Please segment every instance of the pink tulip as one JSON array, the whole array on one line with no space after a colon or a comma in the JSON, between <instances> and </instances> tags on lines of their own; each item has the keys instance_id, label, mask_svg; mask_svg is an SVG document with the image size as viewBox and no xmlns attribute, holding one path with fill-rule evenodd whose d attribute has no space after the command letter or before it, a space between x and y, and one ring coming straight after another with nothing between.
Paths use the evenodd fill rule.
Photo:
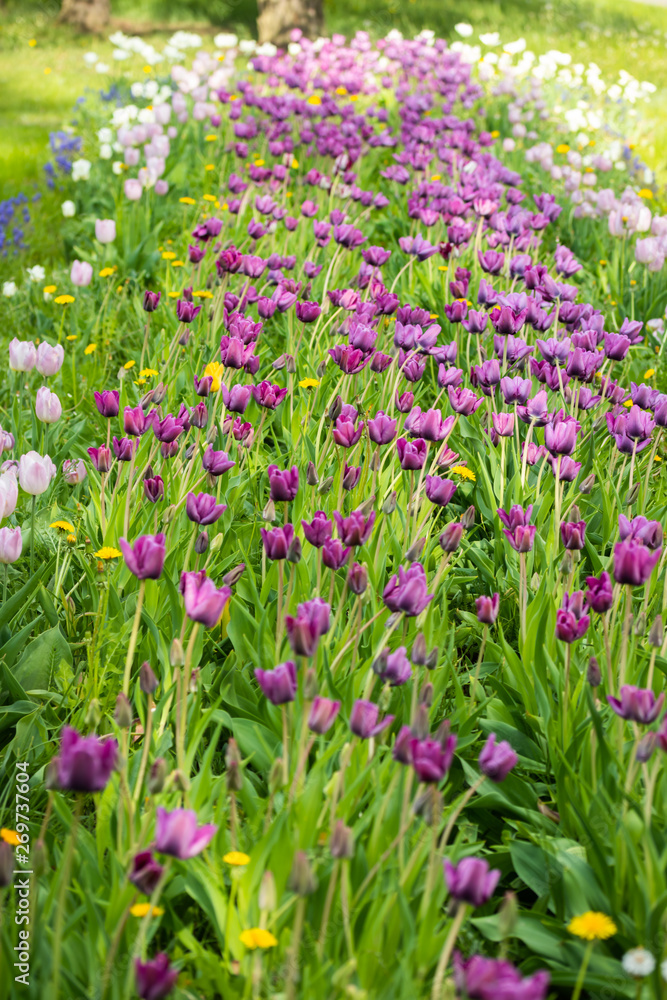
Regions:
<instances>
[{"instance_id":1,"label":"pink tulip","mask_svg":"<svg viewBox=\"0 0 667 1000\"><path fill-rule=\"evenodd\" d=\"M41 456L36 451L30 451L20 457L18 469L19 483L24 492L35 496L43 494L48 488L57 470L49 455Z\"/></svg>"},{"instance_id":2,"label":"pink tulip","mask_svg":"<svg viewBox=\"0 0 667 1000\"><path fill-rule=\"evenodd\" d=\"M4 527L0 529L0 563L7 564L17 561L21 554L22 550L22 538L20 526L16 528Z\"/></svg>"},{"instance_id":3,"label":"pink tulip","mask_svg":"<svg viewBox=\"0 0 667 1000\"><path fill-rule=\"evenodd\" d=\"M15 338L9 343L9 348L10 368L15 371L26 372L30 371L35 366L37 359L37 351L32 341L26 341L22 342Z\"/></svg>"},{"instance_id":4,"label":"pink tulip","mask_svg":"<svg viewBox=\"0 0 667 1000\"><path fill-rule=\"evenodd\" d=\"M72 284L78 287L85 287L89 285L92 279L93 273L93 269L91 263L74 260L71 268L70 277Z\"/></svg>"},{"instance_id":5,"label":"pink tulip","mask_svg":"<svg viewBox=\"0 0 667 1000\"><path fill-rule=\"evenodd\" d=\"M59 399L57 395L49 390L46 386L42 386L37 390L35 405L35 412L39 421L46 423L54 423L58 421L62 414L62 407Z\"/></svg>"},{"instance_id":6,"label":"pink tulip","mask_svg":"<svg viewBox=\"0 0 667 1000\"><path fill-rule=\"evenodd\" d=\"M37 349L36 362L36 368L39 373L45 377L54 375L61 369L64 359L64 348L60 344L53 346L42 340Z\"/></svg>"},{"instance_id":7,"label":"pink tulip","mask_svg":"<svg viewBox=\"0 0 667 1000\"><path fill-rule=\"evenodd\" d=\"M113 242L116 237L116 225L114 220L108 219L97 219L95 222L95 237L100 243L105 244Z\"/></svg>"}]
</instances>

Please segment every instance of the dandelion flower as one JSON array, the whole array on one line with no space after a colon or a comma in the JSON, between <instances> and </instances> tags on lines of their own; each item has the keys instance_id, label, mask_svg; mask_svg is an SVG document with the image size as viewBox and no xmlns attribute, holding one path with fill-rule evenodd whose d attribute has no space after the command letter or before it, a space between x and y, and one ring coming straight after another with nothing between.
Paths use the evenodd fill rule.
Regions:
<instances>
[{"instance_id":1,"label":"dandelion flower","mask_svg":"<svg viewBox=\"0 0 667 1000\"><path fill-rule=\"evenodd\" d=\"M118 558L122 556L122 552L115 548L110 546L104 546L94 553L95 557L101 560L109 560Z\"/></svg>"},{"instance_id":2,"label":"dandelion flower","mask_svg":"<svg viewBox=\"0 0 667 1000\"><path fill-rule=\"evenodd\" d=\"M72 335L67 335L66 340L69 341L73 341L77 339L77 335L76 335L70 334Z\"/></svg>"},{"instance_id":3,"label":"dandelion flower","mask_svg":"<svg viewBox=\"0 0 667 1000\"><path fill-rule=\"evenodd\" d=\"M207 365L204 371L204 376L208 376L212 377L211 391L215 392L219 391L224 370L223 365L218 362L213 361Z\"/></svg>"},{"instance_id":4,"label":"dandelion flower","mask_svg":"<svg viewBox=\"0 0 667 1000\"><path fill-rule=\"evenodd\" d=\"M652 368L650 368L645 371L644 376L645 379L652 378L655 374L655 370Z\"/></svg>"},{"instance_id":5,"label":"dandelion flower","mask_svg":"<svg viewBox=\"0 0 667 1000\"><path fill-rule=\"evenodd\" d=\"M0 829L0 839L5 842L13 846L17 846L23 842L19 834L15 831L4 828Z\"/></svg>"},{"instance_id":6,"label":"dandelion flower","mask_svg":"<svg viewBox=\"0 0 667 1000\"><path fill-rule=\"evenodd\" d=\"M74 533L75 529L73 525L69 522L64 520L58 520L53 522L49 525L51 528L55 528L70 533Z\"/></svg>"},{"instance_id":7,"label":"dandelion flower","mask_svg":"<svg viewBox=\"0 0 667 1000\"><path fill-rule=\"evenodd\" d=\"M656 961L653 955L648 950L640 946L630 950L623 955L622 964L624 971L634 978L642 978L652 974L656 966Z\"/></svg>"},{"instance_id":8,"label":"dandelion flower","mask_svg":"<svg viewBox=\"0 0 667 1000\"><path fill-rule=\"evenodd\" d=\"M565 154L570 151L569 145L565 143L557 145L556 152L561 154Z\"/></svg>"},{"instance_id":9,"label":"dandelion flower","mask_svg":"<svg viewBox=\"0 0 667 1000\"><path fill-rule=\"evenodd\" d=\"M46 294L53 294L56 290L57 286L55 285L48 285L44 287L43 292Z\"/></svg>"},{"instance_id":10,"label":"dandelion flower","mask_svg":"<svg viewBox=\"0 0 667 1000\"><path fill-rule=\"evenodd\" d=\"M140 378L151 377L157 377L159 373L155 370L150 368L144 368L139 372Z\"/></svg>"},{"instance_id":11,"label":"dandelion flower","mask_svg":"<svg viewBox=\"0 0 667 1000\"><path fill-rule=\"evenodd\" d=\"M55 303L59 305L65 305L73 303L76 299L72 296L67 294L62 294L64 295L57 296L54 300Z\"/></svg>"},{"instance_id":12,"label":"dandelion flower","mask_svg":"<svg viewBox=\"0 0 667 1000\"><path fill-rule=\"evenodd\" d=\"M117 268L115 266L106 267L102 269L99 273L100 277L104 278L113 275Z\"/></svg>"},{"instance_id":13,"label":"dandelion flower","mask_svg":"<svg viewBox=\"0 0 667 1000\"><path fill-rule=\"evenodd\" d=\"M654 195L652 190L647 188L643 188L638 192L638 196L645 199L649 200L653 199Z\"/></svg>"},{"instance_id":14,"label":"dandelion flower","mask_svg":"<svg viewBox=\"0 0 667 1000\"><path fill-rule=\"evenodd\" d=\"M253 950L257 948L264 949L277 946L278 942L275 936L270 932L263 928L254 928L243 931L240 935L240 940L247 948Z\"/></svg>"},{"instance_id":15,"label":"dandelion flower","mask_svg":"<svg viewBox=\"0 0 667 1000\"><path fill-rule=\"evenodd\" d=\"M319 387L320 381L316 379L310 378L306 378L298 382L300 387L307 389Z\"/></svg>"},{"instance_id":16,"label":"dandelion flower","mask_svg":"<svg viewBox=\"0 0 667 1000\"><path fill-rule=\"evenodd\" d=\"M214 134L210 134L205 137L205 141L208 142L213 142L217 140L218 136ZM207 198L207 195L203 197Z\"/></svg>"},{"instance_id":17,"label":"dandelion flower","mask_svg":"<svg viewBox=\"0 0 667 1000\"><path fill-rule=\"evenodd\" d=\"M614 935L618 929L609 916L599 912L589 911L573 918L567 928L570 933L587 941L604 940Z\"/></svg>"},{"instance_id":18,"label":"dandelion flower","mask_svg":"<svg viewBox=\"0 0 667 1000\"><path fill-rule=\"evenodd\" d=\"M84 353L85 355L89 355L93 353L96 349L97 344L90 344L85 348Z\"/></svg>"},{"instance_id":19,"label":"dandelion flower","mask_svg":"<svg viewBox=\"0 0 667 1000\"><path fill-rule=\"evenodd\" d=\"M150 903L136 903L130 909L130 913L136 917L142 918L150 912L152 916L160 916L164 914L164 909L157 907L151 907Z\"/></svg>"},{"instance_id":20,"label":"dandelion flower","mask_svg":"<svg viewBox=\"0 0 667 1000\"><path fill-rule=\"evenodd\" d=\"M172 251L164 251L162 254L162 259L168 260L172 260L176 259L176 253Z\"/></svg>"},{"instance_id":21,"label":"dandelion flower","mask_svg":"<svg viewBox=\"0 0 667 1000\"><path fill-rule=\"evenodd\" d=\"M135 360L130 360L124 364L123 367L125 370L129 370L133 368L135 366L136 362Z\"/></svg>"},{"instance_id":22,"label":"dandelion flower","mask_svg":"<svg viewBox=\"0 0 667 1000\"><path fill-rule=\"evenodd\" d=\"M321 104L321 100L319 96L314 94L308 98L307 102L308 104L316 106Z\"/></svg>"},{"instance_id":23,"label":"dandelion flower","mask_svg":"<svg viewBox=\"0 0 667 1000\"><path fill-rule=\"evenodd\" d=\"M248 864L251 858L245 853L238 851L231 851L224 855L223 860L226 863L233 866L244 866Z\"/></svg>"},{"instance_id":24,"label":"dandelion flower","mask_svg":"<svg viewBox=\"0 0 667 1000\"><path fill-rule=\"evenodd\" d=\"M473 471L462 465L457 465L459 466L454 466L451 470L452 473L456 473L458 475L463 479L473 482L476 482L476 477Z\"/></svg>"}]
</instances>

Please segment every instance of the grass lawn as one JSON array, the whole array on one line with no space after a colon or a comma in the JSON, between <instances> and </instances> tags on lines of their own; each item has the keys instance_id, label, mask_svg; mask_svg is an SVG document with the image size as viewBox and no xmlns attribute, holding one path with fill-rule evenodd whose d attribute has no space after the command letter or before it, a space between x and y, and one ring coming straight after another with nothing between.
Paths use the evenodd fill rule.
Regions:
<instances>
[{"instance_id":1,"label":"grass lawn","mask_svg":"<svg viewBox=\"0 0 667 1000\"><path fill-rule=\"evenodd\" d=\"M610 81L622 68L641 80L648 79L659 87L650 104L639 109L634 139L640 153L664 180L667 175L667 60L663 59L667 33L667 9L619 0L564 0L548 4L537 0L408 0L407 4L392 0L331 0L327 5L327 29L348 34L361 27L378 36L396 27L408 35L426 27L452 38L454 23L466 19L478 30L497 30L505 42L524 36L530 48L539 53L555 47L572 53L577 60L596 62ZM21 7L9 5L0 16L0 198L11 196L40 178L48 152L48 134L72 121L76 99L88 91L108 88L111 78L126 73L134 80L140 67L112 61L112 45L105 39L82 36L57 25L39 9L22 2ZM115 16L143 21L166 21L164 7L121 3L114 7ZM83 54L92 49L112 67L112 77L97 75L83 64ZM199 12L197 8L170 5L169 20L193 22ZM245 6L237 10L247 19L239 24L232 18L226 24L247 36L251 14ZM149 39L157 46L166 36L154 35ZM224 22L224 5L220 5L220 23Z\"/></svg>"}]
</instances>

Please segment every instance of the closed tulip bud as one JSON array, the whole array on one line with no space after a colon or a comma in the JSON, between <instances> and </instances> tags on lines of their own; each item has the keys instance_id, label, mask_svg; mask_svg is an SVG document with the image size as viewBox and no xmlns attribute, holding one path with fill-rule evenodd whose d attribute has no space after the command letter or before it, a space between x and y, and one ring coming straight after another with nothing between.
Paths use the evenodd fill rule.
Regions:
<instances>
[{"instance_id":1,"label":"closed tulip bud","mask_svg":"<svg viewBox=\"0 0 667 1000\"><path fill-rule=\"evenodd\" d=\"M171 504L164 511L162 515L162 522L166 525L172 522L177 509L175 505Z\"/></svg>"},{"instance_id":2,"label":"closed tulip bud","mask_svg":"<svg viewBox=\"0 0 667 1000\"><path fill-rule=\"evenodd\" d=\"M258 903L260 910L265 911L269 913L276 909L277 901L277 897L275 879L271 871L266 870L263 874L260 884L258 896Z\"/></svg>"},{"instance_id":3,"label":"closed tulip bud","mask_svg":"<svg viewBox=\"0 0 667 1000\"><path fill-rule=\"evenodd\" d=\"M349 569L347 580L350 591L356 595L360 595L364 593L368 584L368 572L365 566L355 562Z\"/></svg>"},{"instance_id":4,"label":"closed tulip bud","mask_svg":"<svg viewBox=\"0 0 667 1000\"><path fill-rule=\"evenodd\" d=\"M590 474L580 483L579 487L579 491L583 494L587 495L590 494L595 483L595 474Z\"/></svg>"},{"instance_id":5,"label":"closed tulip bud","mask_svg":"<svg viewBox=\"0 0 667 1000\"><path fill-rule=\"evenodd\" d=\"M88 705L85 718L86 727L91 730L96 729L101 718L101 709L99 700L97 698L93 698Z\"/></svg>"},{"instance_id":6,"label":"closed tulip bud","mask_svg":"<svg viewBox=\"0 0 667 1000\"><path fill-rule=\"evenodd\" d=\"M470 505L461 517L460 522L464 530L470 530L473 526L475 522L475 509L474 505Z\"/></svg>"},{"instance_id":7,"label":"closed tulip bud","mask_svg":"<svg viewBox=\"0 0 667 1000\"><path fill-rule=\"evenodd\" d=\"M648 640L650 645L656 648L661 648L663 641L663 627L662 618L659 614L655 619L649 633Z\"/></svg>"},{"instance_id":8,"label":"closed tulip bud","mask_svg":"<svg viewBox=\"0 0 667 1000\"><path fill-rule=\"evenodd\" d=\"M316 377L320 380L322 379L326 371L327 365L327 359L321 361L316 370Z\"/></svg>"},{"instance_id":9,"label":"closed tulip bud","mask_svg":"<svg viewBox=\"0 0 667 1000\"><path fill-rule=\"evenodd\" d=\"M231 792L236 792L241 790L243 782L243 777L241 763L241 758L237 743L232 737L228 742L225 756L227 788Z\"/></svg>"},{"instance_id":10,"label":"closed tulip bud","mask_svg":"<svg viewBox=\"0 0 667 1000\"><path fill-rule=\"evenodd\" d=\"M433 670L437 665L439 652L438 647L434 647L429 653L426 659L425 665L428 670Z\"/></svg>"},{"instance_id":11,"label":"closed tulip bud","mask_svg":"<svg viewBox=\"0 0 667 1000\"><path fill-rule=\"evenodd\" d=\"M342 413L343 403L342 398L338 395L337 395L330 407L328 413L329 420L334 423Z\"/></svg>"},{"instance_id":12,"label":"closed tulip bud","mask_svg":"<svg viewBox=\"0 0 667 1000\"><path fill-rule=\"evenodd\" d=\"M587 681L594 688L599 686L602 680L602 676L598 661L595 656L591 656L589 660L587 671Z\"/></svg>"},{"instance_id":13,"label":"closed tulip bud","mask_svg":"<svg viewBox=\"0 0 667 1000\"><path fill-rule=\"evenodd\" d=\"M357 509L364 517L368 517L373 510L374 506L375 497L371 497L362 503Z\"/></svg>"},{"instance_id":14,"label":"closed tulip bud","mask_svg":"<svg viewBox=\"0 0 667 1000\"><path fill-rule=\"evenodd\" d=\"M508 890L505 895L498 914L499 929L502 940L512 936L516 927L519 915L519 908L517 898L514 892Z\"/></svg>"},{"instance_id":15,"label":"closed tulip bud","mask_svg":"<svg viewBox=\"0 0 667 1000\"><path fill-rule=\"evenodd\" d=\"M233 586L240 580L245 570L245 563L240 563L223 576L223 582L228 586ZM214 546L217 539L222 538L221 534L214 539Z\"/></svg>"},{"instance_id":16,"label":"closed tulip bud","mask_svg":"<svg viewBox=\"0 0 667 1000\"><path fill-rule=\"evenodd\" d=\"M273 500L269 499L263 511L263 519L268 522L274 522L276 519L276 513L275 504Z\"/></svg>"},{"instance_id":17,"label":"closed tulip bud","mask_svg":"<svg viewBox=\"0 0 667 1000\"><path fill-rule=\"evenodd\" d=\"M159 405L165 398L167 394L167 388L163 382L159 382L153 391L153 400L155 405Z\"/></svg>"},{"instance_id":18,"label":"closed tulip bud","mask_svg":"<svg viewBox=\"0 0 667 1000\"><path fill-rule=\"evenodd\" d=\"M371 667L374 673L381 677L386 670L387 660L390 651L389 647L384 647L372 662Z\"/></svg>"},{"instance_id":19,"label":"closed tulip bud","mask_svg":"<svg viewBox=\"0 0 667 1000\"><path fill-rule=\"evenodd\" d=\"M425 665L427 653L425 636L420 631L415 638L411 651L410 658L413 664L420 666Z\"/></svg>"},{"instance_id":20,"label":"closed tulip bud","mask_svg":"<svg viewBox=\"0 0 667 1000\"><path fill-rule=\"evenodd\" d=\"M186 792L190 789L190 782L186 773L178 769L172 772L171 779L173 786L177 791Z\"/></svg>"},{"instance_id":21,"label":"closed tulip bud","mask_svg":"<svg viewBox=\"0 0 667 1000\"><path fill-rule=\"evenodd\" d=\"M636 482L627 493L624 501L626 506L632 506L637 500L639 493L640 487L640 483Z\"/></svg>"},{"instance_id":22,"label":"closed tulip bud","mask_svg":"<svg viewBox=\"0 0 667 1000\"><path fill-rule=\"evenodd\" d=\"M334 480L334 476L327 476L321 483L318 488L318 494L323 495L329 493L333 485Z\"/></svg>"},{"instance_id":23,"label":"closed tulip bud","mask_svg":"<svg viewBox=\"0 0 667 1000\"><path fill-rule=\"evenodd\" d=\"M415 814L421 817L426 826L432 826L439 821L442 811L442 795L434 784L425 785L425 791L417 796L413 808Z\"/></svg>"},{"instance_id":24,"label":"closed tulip bud","mask_svg":"<svg viewBox=\"0 0 667 1000\"><path fill-rule=\"evenodd\" d=\"M411 729L411 738L422 740L428 737L430 730L429 708L424 704L418 704L415 714ZM409 731L411 727L407 727Z\"/></svg>"},{"instance_id":25,"label":"closed tulip bud","mask_svg":"<svg viewBox=\"0 0 667 1000\"><path fill-rule=\"evenodd\" d=\"M304 897L313 894L317 888L317 881L313 873L307 856L304 851L297 851L295 855L291 871L288 882L288 888L297 895Z\"/></svg>"},{"instance_id":26,"label":"closed tulip bud","mask_svg":"<svg viewBox=\"0 0 667 1000\"><path fill-rule=\"evenodd\" d=\"M300 539L295 535L292 539L287 550L286 559L293 564L297 564L300 562L302 555L302 545Z\"/></svg>"},{"instance_id":27,"label":"closed tulip bud","mask_svg":"<svg viewBox=\"0 0 667 1000\"><path fill-rule=\"evenodd\" d=\"M184 653L182 644L179 638L175 636L170 648L170 665L174 668L183 666L184 662Z\"/></svg>"},{"instance_id":28,"label":"closed tulip bud","mask_svg":"<svg viewBox=\"0 0 667 1000\"><path fill-rule=\"evenodd\" d=\"M432 682L426 682L422 687L419 693L419 704L420 704L428 708L432 705L434 693L434 688Z\"/></svg>"},{"instance_id":29,"label":"closed tulip bud","mask_svg":"<svg viewBox=\"0 0 667 1000\"><path fill-rule=\"evenodd\" d=\"M291 355L287 354L285 358L285 369L288 374L296 374L296 364L295 360Z\"/></svg>"},{"instance_id":30,"label":"closed tulip bud","mask_svg":"<svg viewBox=\"0 0 667 1000\"><path fill-rule=\"evenodd\" d=\"M426 541L426 537L424 536L415 541L408 549L405 554L405 560L412 563L420 560Z\"/></svg>"},{"instance_id":31,"label":"closed tulip bud","mask_svg":"<svg viewBox=\"0 0 667 1000\"><path fill-rule=\"evenodd\" d=\"M167 763L164 758L157 758L153 763L149 771L147 782L147 787L150 794L155 795L160 793L163 789L165 785L168 773Z\"/></svg>"},{"instance_id":32,"label":"closed tulip bud","mask_svg":"<svg viewBox=\"0 0 667 1000\"><path fill-rule=\"evenodd\" d=\"M204 554L209 547L209 537L207 531L203 530L198 536L195 542L194 549L197 554Z\"/></svg>"},{"instance_id":33,"label":"closed tulip bud","mask_svg":"<svg viewBox=\"0 0 667 1000\"><path fill-rule=\"evenodd\" d=\"M140 689L144 694L151 695L155 692L158 686L158 680L150 664L146 661L141 665L140 672Z\"/></svg>"},{"instance_id":34,"label":"closed tulip bud","mask_svg":"<svg viewBox=\"0 0 667 1000\"><path fill-rule=\"evenodd\" d=\"M649 732L636 744L636 760L640 763L646 763L651 757L657 745L658 735L654 732Z\"/></svg>"},{"instance_id":35,"label":"closed tulip bud","mask_svg":"<svg viewBox=\"0 0 667 1000\"><path fill-rule=\"evenodd\" d=\"M338 820L333 831L330 842L330 849L332 857L337 859L344 858L351 858L354 854L354 842L352 830L344 824L342 820Z\"/></svg>"},{"instance_id":36,"label":"closed tulip bud","mask_svg":"<svg viewBox=\"0 0 667 1000\"><path fill-rule=\"evenodd\" d=\"M463 525L459 522L450 522L445 528L439 539L440 545L444 552L449 553L456 551L460 544L463 533Z\"/></svg>"},{"instance_id":37,"label":"closed tulip bud","mask_svg":"<svg viewBox=\"0 0 667 1000\"><path fill-rule=\"evenodd\" d=\"M141 397L139 404L144 412L148 411L151 405L154 403L155 389L150 389L145 395Z\"/></svg>"},{"instance_id":38,"label":"closed tulip bud","mask_svg":"<svg viewBox=\"0 0 667 1000\"><path fill-rule=\"evenodd\" d=\"M395 511L397 504L397 491L392 491L382 504L382 509L383 513L389 515Z\"/></svg>"},{"instance_id":39,"label":"closed tulip bud","mask_svg":"<svg viewBox=\"0 0 667 1000\"><path fill-rule=\"evenodd\" d=\"M185 347L187 346L192 335L192 328L185 325L179 337L179 345Z\"/></svg>"},{"instance_id":40,"label":"closed tulip bud","mask_svg":"<svg viewBox=\"0 0 667 1000\"><path fill-rule=\"evenodd\" d=\"M559 569L560 573L564 576L568 576L572 572L573 566L573 556L572 551L568 549L565 551L564 556L560 564Z\"/></svg>"},{"instance_id":41,"label":"closed tulip bud","mask_svg":"<svg viewBox=\"0 0 667 1000\"><path fill-rule=\"evenodd\" d=\"M121 692L117 697L114 713L114 718L117 725L121 728L129 728L132 724L133 718L131 705L125 694Z\"/></svg>"},{"instance_id":42,"label":"closed tulip bud","mask_svg":"<svg viewBox=\"0 0 667 1000\"><path fill-rule=\"evenodd\" d=\"M644 635L646 630L646 616L644 612L640 612L637 616L635 621L634 628L634 632L636 636L640 637Z\"/></svg>"},{"instance_id":43,"label":"closed tulip bud","mask_svg":"<svg viewBox=\"0 0 667 1000\"><path fill-rule=\"evenodd\" d=\"M315 466L313 462L309 461L307 466L306 479L308 485L313 486L318 485L319 481L319 477Z\"/></svg>"}]
</instances>

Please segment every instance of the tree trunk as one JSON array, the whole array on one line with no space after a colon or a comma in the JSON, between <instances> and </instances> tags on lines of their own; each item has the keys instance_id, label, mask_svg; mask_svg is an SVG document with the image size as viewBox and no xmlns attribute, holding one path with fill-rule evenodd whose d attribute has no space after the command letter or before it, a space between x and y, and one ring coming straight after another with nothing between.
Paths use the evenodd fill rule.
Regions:
<instances>
[{"instance_id":1,"label":"tree trunk","mask_svg":"<svg viewBox=\"0 0 667 1000\"><path fill-rule=\"evenodd\" d=\"M82 31L97 33L102 32L109 22L110 16L110 0L62 0L62 4L59 18L60 22L69 24Z\"/></svg>"},{"instance_id":2,"label":"tree trunk","mask_svg":"<svg viewBox=\"0 0 667 1000\"><path fill-rule=\"evenodd\" d=\"M283 46L289 43L291 29L300 28L304 35L313 40L321 34L323 29L323 0L258 0L258 24L259 43L268 42Z\"/></svg>"}]
</instances>

